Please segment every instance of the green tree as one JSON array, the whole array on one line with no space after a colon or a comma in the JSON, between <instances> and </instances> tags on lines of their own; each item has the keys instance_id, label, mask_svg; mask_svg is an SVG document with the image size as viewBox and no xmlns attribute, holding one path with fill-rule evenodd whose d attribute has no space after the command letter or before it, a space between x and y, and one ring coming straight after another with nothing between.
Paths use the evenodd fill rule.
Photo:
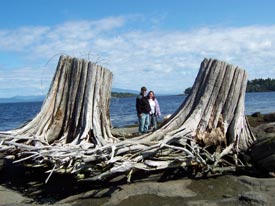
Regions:
<instances>
[{"instance_id":1,"label":"green tree","mask_svg":"<svg viewBox=\"0 0 275 206\"><path fill-rule=\"evenodd\" d=\"M186 88L184 92L185 95L189 95L191 93L192 89L192 87L188 87L190 88Z\"/></svg>"},{"instance_id":2,"label":"green tree","mask_svg":"<svg viewBox=\"0 0 275 206\"><path fill-rule=\"evenodd\" d=\"M247 87L246 92L266 92L275 91L275 79L268 78L266 79L258 78L260 79L249 80L247 83Z\"/></svg>"}]
</instances>

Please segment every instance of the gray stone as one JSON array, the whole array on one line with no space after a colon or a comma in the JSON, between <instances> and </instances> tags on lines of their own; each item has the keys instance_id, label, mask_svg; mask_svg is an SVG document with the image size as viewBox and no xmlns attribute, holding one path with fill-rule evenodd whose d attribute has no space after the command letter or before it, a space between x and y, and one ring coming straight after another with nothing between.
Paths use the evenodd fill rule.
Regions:
<instances>
[{"instance_id":1,"label":"gray stone","mask_svg":"<svg viewBox=\"0 0 275 206\"><path fill-rule=\"evenodd\" d=\"M250 203L252 205L267 205L268 203L268 201L269 197L265 194L261 192L245 192L241 194L240 193L239 200L243 202Z\"/></svg>"}]
</instances>

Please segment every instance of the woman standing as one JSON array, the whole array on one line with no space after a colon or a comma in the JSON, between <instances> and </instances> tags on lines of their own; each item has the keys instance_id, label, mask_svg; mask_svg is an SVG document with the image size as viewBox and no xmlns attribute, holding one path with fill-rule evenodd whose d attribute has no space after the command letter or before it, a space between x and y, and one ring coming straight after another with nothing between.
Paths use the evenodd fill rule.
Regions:
<instances>
[{"instance_id":1,"label":"woman standing","mask_svg":"<svg viewBox=\"0 0 275 206\"><path fill-rule=\"evenodd\" d=\"M153 91L150 91L147 96L147 98L148 98L151 109L150 114L150 121L149 128L152 129L153 129L153 131L157 129L157 117L160 117L161 116L160 107L158 102L155 96Z\"/></svg>"}]
</instances>

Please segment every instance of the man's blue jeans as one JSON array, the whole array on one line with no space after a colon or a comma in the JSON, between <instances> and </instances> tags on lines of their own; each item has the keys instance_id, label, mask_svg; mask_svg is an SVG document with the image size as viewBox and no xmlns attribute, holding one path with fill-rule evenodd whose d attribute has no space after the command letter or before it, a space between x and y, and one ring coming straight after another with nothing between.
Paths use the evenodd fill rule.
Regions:
<instances>
[{"instance_id":1,"label":"man's blue jeans","mask_svg":"<svg viewBox=\"0 0 275 206\"><path fill-rule=\"evenodd\" d=\"M139 116L139 132L142 133L146 133L148 131L149 121L149 114L143 113L141 114L143 115Z\"/></svg>"}]
</instances>

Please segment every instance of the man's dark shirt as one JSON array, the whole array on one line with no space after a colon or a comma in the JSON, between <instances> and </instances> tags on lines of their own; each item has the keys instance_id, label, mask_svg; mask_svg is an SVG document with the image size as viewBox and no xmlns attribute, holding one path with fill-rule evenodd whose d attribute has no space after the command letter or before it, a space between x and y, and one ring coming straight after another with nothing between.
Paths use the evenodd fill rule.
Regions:
<instances>
[{"instance_id":1,"label":"man's dark shirt","mask_svg":"<svg viewBox=\"0 0 275 206\"><path fill-rule=\"evenodd\" d=\"M136 110L138 115L142 113L144 113L148 114L150 111L151 110L149 102L147 97L146 97L141 94L137 96L136 101Z\"/></svg>"}]
</instances>

